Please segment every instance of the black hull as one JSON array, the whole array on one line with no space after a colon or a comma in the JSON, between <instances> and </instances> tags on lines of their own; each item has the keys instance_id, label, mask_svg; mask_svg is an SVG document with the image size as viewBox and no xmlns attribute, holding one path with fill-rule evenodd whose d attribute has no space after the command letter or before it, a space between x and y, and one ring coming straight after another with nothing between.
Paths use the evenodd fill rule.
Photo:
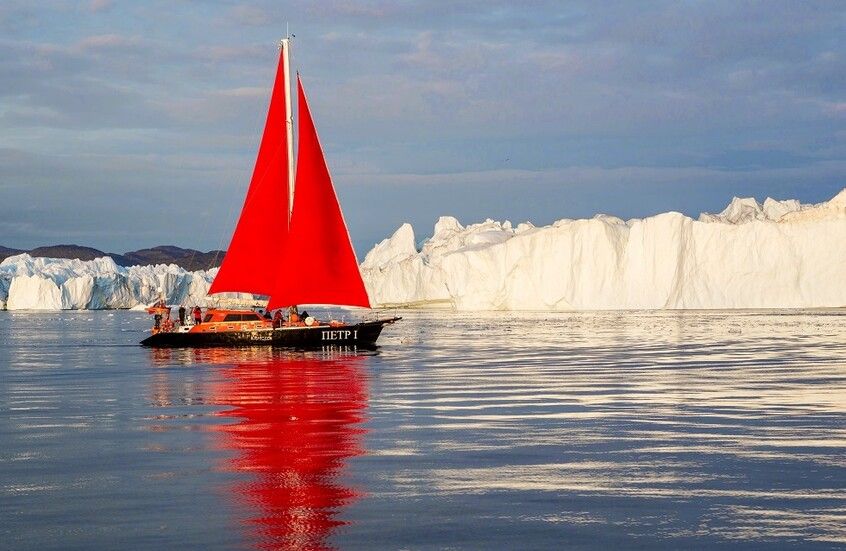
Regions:
<instances>
[{"instance_id":1,"label":"black hull","mask_svg":"<svg viewBox=\"0 0 846 551\"><path fill-rule=\"evenodd\" d=\"M250 331L239 331L183 333L176 332L158 333L143 340L140 344L144 346L164 348L268 346L301 349L320 349L328 347L349 347L374 348L383 327L401 319L397 317L338 327L323 326L311 327L293 327L273 329L262 329Z\"/></svg>"}]
</instances>

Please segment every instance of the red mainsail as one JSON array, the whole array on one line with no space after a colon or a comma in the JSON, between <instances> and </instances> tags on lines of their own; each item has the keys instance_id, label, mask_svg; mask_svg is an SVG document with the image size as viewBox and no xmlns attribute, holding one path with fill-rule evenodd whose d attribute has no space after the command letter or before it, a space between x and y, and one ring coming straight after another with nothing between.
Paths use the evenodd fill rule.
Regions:
<instances>
[{"instance_id":1,"label":"red mainsail","mask_svg":"<svg viewBox=\"0 0 846 551\"><path fill-rule=\"evenodd\" d=\"M268 309L297 304L331 304L370 307L369 299L362 280L355 255L313 122L301 82L298 76L298 134L299 142L296 171L295 196L289 234L278 269L273 269L276 274Z\"/></svg>"},{"instance_id":2,"label":"red mainsail","mask_svg":"<svg viewBox=\"0 0 846 551\"><path fill-rule=\"evenodd\" d=\"M288 235L288 149L286 125L285 86L285 60L281 51L266 123L249 189L232 239L219 271L210 288L209 293L230 292L246 292L265 295L273 293L275 276L283 269L282 254Z\"/></svg>"}]
</instances>

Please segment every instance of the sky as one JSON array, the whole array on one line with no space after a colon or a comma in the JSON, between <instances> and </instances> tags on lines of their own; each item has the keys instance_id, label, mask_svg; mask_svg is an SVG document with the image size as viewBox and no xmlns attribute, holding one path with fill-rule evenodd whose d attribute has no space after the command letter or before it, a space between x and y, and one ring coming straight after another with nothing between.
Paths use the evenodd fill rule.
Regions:
<instances>
[{"instance_id":1,"label":"sky","mask_svg":"<svg viewBox=\"0 0 846 551\"><path fill-rule=\"evenodd\" d=\"M249 182L275 70L278 39L289 29L295 35L292 65L300 71L350 233L360 256L404 222L412 222L418 242L428 237L439 215L454 215L465 225L489 218L539 224L606 213L629 219L674 210L693 216L722 210L733 196L824 201L846 185L846 3L806 1L671 1L639 2L334 0L237 2L233 1L1 0L0 5L0 245L21 248L72 242L117 253L166 243L205 250L227 246Z\"/></svg>"}]
</instances>

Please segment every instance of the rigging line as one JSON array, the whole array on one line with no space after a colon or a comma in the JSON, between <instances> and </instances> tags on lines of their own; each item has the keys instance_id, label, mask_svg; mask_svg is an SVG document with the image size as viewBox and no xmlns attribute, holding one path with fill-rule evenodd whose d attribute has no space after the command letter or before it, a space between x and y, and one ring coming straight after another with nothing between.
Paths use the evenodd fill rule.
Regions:
<instances>
[{"instance_id":1,"label":"rigging line","mask_svg":"<svg viewBox=\"0 0 846 551\"><path fill-rule=\"evenodd\" d=\"M213 217L207 215L201 225L201 229L202 235L207 235L210 224ZM219 253L215 252L214 259L207 264L206 263L202 269L203 271L207 271L213 268L213 264L218 260ZM197 252L202 252L192 248L192 252L188 264L192 265L196 257ZM215 185L216 189L219 195L223 185L223 181L218 181ZM216 251L221 250L222 245L222 241L225 236L225 234L220 237ZM231 219L233 214L230 209L227 217ZM192 272L198 270L191 269Z\"/></svg>"},{"instance_id":2,"label":"rigging line","mask_svg":"<svg viewBox=\"0 0 846 551\"><path fill-rule=\"evenodd\" d=\"M272 163L268 163L255 182L256 187L260 186L264 181L269 171L272 167ZM241 210L245 210L255 201L255 194L250 194L250 190L251 186L248 186L247 196L245 201ZM237 203L231 203L228 219L228 225L231 225L236 211ZM221 236L218 249L222 250L223 241L226 236L225 230L221 229ZM281 148L283 144L278 144L272 151L271 157L275 156ZM232 230L234 235L235 226Z\"/></svg>"},{"instance_id":3,"label":"rigging line","mask_svg":"<svg viewBox=\"0 0 846 551\"><path fill-rule=\"evenodd\" d=\"M235 214L237 203L230 205L226 217L227 225L222 227L218 227L218 233L219 237L215 251L221 251L223 246L223 242L226 237L226 233L224 228L231 224ZM219 258L219 253L215 252L214 259L202 270L207 271L215 267L211 264L217 263L218 259L222 264L222 258ZM212 217L208 216L201 226L201 230L204 235L207 234ZM219 195L222 190L224 185L224 181L218 181L215 185L217 191ZM191 255L189 263L193 262L198 251L194 250Z\"/></svg>"},{"instance_id":4,"label":"rigging line","mask_svg":"<svg viewBox=\"0 0 846 551\"><path fill-rule=\"evenodd\" d=\"M227 235L225 227L232 227L232 237L234 237L235 226L233 223L238 204L237 202L231 202L227 218L227 225L219 230L220 237L218 243L217 250L223 250L223 245ZM249 192L251 186L247 185L247 196L241 208L242 212L251 202L251 198ZM265 179L267 172L270 168L270 163L268 165L256 181L257 185L261 184ZM257 130L261 129L260 138L256 151L260 151L264 133L264 126L255 128ZM271 157L276 156L282 144L278 144L272 152ZM271 102L275 84L274 80L274 84L271 88ZM250 184L252 184L254 174L250 176ZM231 245L231 236L229 245Z\"/></svg>"},{"instance_id":5,"label":"rigging line","mask_svg":"<svg viewBox=\"0 0 846 551\"><path fill-rule=\"evenodd\" d=\"M192 252L189 260L188 265L192 267L190 271L197 271L193 267L193 264L197 254L198 250L192 248ZM202 225L202 233L204 236L207 232L208 226L210 222L209 217L206 218ZM204 266L203 270L207 270L209 268ZM220 185L218 182L218 186Z\"/></svg>"},{"instance_id":6,"label":"rigging line","mask_svg":"<svg viewBox=\"0 0 846 551\"><path fill-rule=\"evenodd\" d=\"M349 246L352 251L354 260L357 267L360 266L355 249L353 246L349 229L344 216L343 211L340 207L340 203L334 181L334 178L332 177L328 161L326 160L325 153L316 128L316 123L313 122L314 126L314 132L317 137L317 145L326 167L335 201L339 206L340 215L346 234ZM302 88L302 92L307 104L307 96L303 86ZM301 79L298 70L297 72L298 79ZM312 114L312 122L314 118Z\"/></svg>"},{"instance_id":7,"label":"rigging line","mask_svg":"<svg viewBox=\"0 0 846 551\"><path fill-rule=\"evenodd\" d=\"M193 266L193 263L197 252L199 252L196 249L192 249L192 252L188 262L189 266ZM191 271L196 271L192 269Z\"/></svg>"}]
</instances>

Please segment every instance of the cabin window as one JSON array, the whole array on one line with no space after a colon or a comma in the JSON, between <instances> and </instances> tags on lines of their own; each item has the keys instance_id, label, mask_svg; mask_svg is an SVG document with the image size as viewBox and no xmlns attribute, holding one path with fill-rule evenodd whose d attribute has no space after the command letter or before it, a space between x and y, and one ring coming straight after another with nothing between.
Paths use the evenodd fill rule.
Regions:
<instances>
[{"instance_id":1,"label":"cabin window","mask_svg":"<svg viewBox=\"0 0 846 551\"><path fill-rule=\"evenodd\" d=\"M213 314L207 314L204 319L204 323L207 323L211 321L213 316Z\"/></svg>"},{"instance_id":2,"label":"cabin window","mask_svg":"<svg viewBox=\"0 0 846 551\"><path fill-rule=\"evenodd\" d=\"M241 321L242 319L242 315L240 314L227 314L224 319L223 321L226 322L230 322Z\"/></svg>"},{"instance_id":3,"label":"cabin window","mask_svg":"<svg viewBox=\"0 0 846 551\"><path fill-rule=\"evenodd\" d=\"M251 313L253 314L245 314L244 317L244 321L254 321L259 320L259 321L263 319L262 316L256 313Z\"/></svg>"}]
</instances>

